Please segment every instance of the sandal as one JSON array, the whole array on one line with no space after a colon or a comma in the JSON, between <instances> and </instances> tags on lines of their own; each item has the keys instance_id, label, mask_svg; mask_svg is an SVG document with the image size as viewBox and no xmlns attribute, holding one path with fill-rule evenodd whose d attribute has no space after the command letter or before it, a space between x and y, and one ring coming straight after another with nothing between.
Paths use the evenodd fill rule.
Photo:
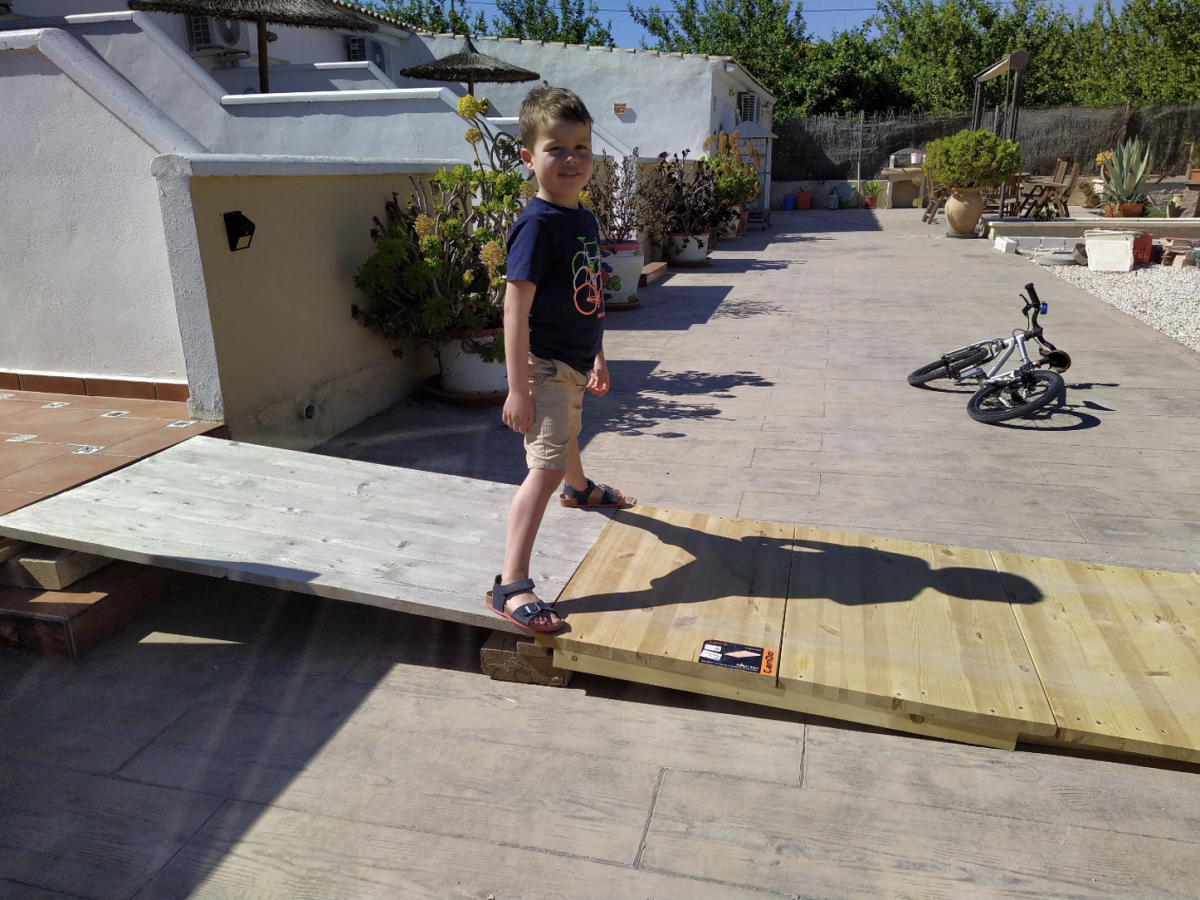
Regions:
<instances>
[{"instance_id":1,"label":"sandal","mask_svg":"<svg viewBox=\"0 0 1200 900\"><path fill-rule=\"evenodd\" d=\"M586 488L578 491L567 485L564 492L559 496L561 506L569 508L589 509L596 508L614 508L632 505L636 502L634 498L626 497L619 491L607 485L599 485L588 479Z\"/></svg>"},{"instance_id":2,"label":"sandal","mask_svg":"<svg viewBox=\"0 0 1200 900\"><path fill-rule=\"evenodd\" d=\"M530 590L534 587L533 579L526 579L507 584L501 584L501 576L497 575L492 589L486 593L488 608L519 627L534 633L551 633L559 631L566 623L554 610L552 605L540 600L522 605L510 614L504 607L507 599L512 594ZM536 626L532 624L533 619L548 612L553 613L559 618L558 624L550 626Z\"/></svg>"}]
</instances>

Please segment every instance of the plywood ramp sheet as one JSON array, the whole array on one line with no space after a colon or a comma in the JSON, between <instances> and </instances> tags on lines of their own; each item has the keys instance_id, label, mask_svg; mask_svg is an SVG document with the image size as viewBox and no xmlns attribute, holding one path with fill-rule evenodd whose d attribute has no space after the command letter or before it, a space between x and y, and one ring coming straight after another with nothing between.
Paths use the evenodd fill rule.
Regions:
<instances>
[{"instance_id":1,"label":"plywood ramp sheet","mask_svg":"<svg viewBox=\"0 0 1200 900\"><path fill-rule=\"evenodd\" d=\"M1066 743L1200 763L1200 585L1194 575L1033 558L992 553L1014 602L1013 607L1059 727L1058 739ZM1030 584L1036 585L1041 599L1031 603L1028 594Z\"/></svg>"},{"instance_id":2,"label":"plywood ramp sheet","mask_svg":"<svg viewBox=\"0 0 1200 900\"><path fill-rule=\"evenodd\" d=\"M782 689L917 717L989 729L1046 736L1055 735L1055 722L989 552L797 527L779 680Z\"/></svg>"},{"instance_id":3,"label":"plywood ramp sheet","mask_svg":"<svg viewBox=\"0 0 1200 900\"><path fill-rule=\"evenodd\" d=\"M639 507L618 512L563 594L558 605L571 630L543 641L555 647L557 664L567 668L943 738L1011 748L1022 726L1053 734L1053 721L1025 656L1024 693L1015 701L1001 684L974 691L951 683L964 669L981 674L988 666L969 662L1022 642L987 554L975 561L987 567L976 576L987 585L978 589L996 609L962 616L964 624L987 632L986 650L978 650L979 638L961 635L957 664L947 666L946 681L924 703L893 704L891 687L896 684L933 684L932 661L895 676L886 673L890 645L884 638L871 650L861 642L839 656L791 650L787 634L807 635L812 625L826 637L836 617L827 607L845 605L847 620L869 621L867 628L841 623L843 632L879 637L893 616L898 623L908 616L902 640L923 643L928 654L955 645L955 619L946 613L947 598L937 599L928 572L941 562L909 557L907 566L925 571L919 586L895 582L902 555L866 549L833 546L832 536L782 525ZM732 647L752 663L757 649L763 661L755 671L718 663L711 650L714 646ZM873 601L850 595L844 579L851 568L885 595ZM885 689L853 677L864 659L884 668ZM1017 715L1012 718L990 710L1004 698ZM1041 709L1026 716L1018 706L1041 699ZM788 596L799 585L803 596L799 609ZM829 587L843 579L831 597L813 592ZM852 671L846 664L851 654L861 663ZM994 705L976 709L980 696ZM945 575L951 585L958 572Z\"/></svg>"},{"instance_id":4,"label":"plywood ramp sheet","mask_svg":"<svg viewBox=\"0 0 1200 900\"><path fill-rule=\"evenodd\" d=\"M570 629L552 642L560 650L682 675L695 675L706 641L756 648L770 653L760 671L752 671L753 652L746 651L730 659L747 661L744 668L703 664L703 677L718 683L773 690L775 662L781 641L794 527L643 507L620 511L566 588L556 608L566 619Z\"/></svg>"},{"instance_id":5,"label":"plywood ramp sheet","mask_svg":"<svg viewBox=\"0 0 1200 900\"><path fill-rule=\"evenodd\" d=\"M484 608L484 594L502 564L507 512L514 486L201 437L197 437L95 481L0 517L0 534L112 557L268 585L503 630L518 630ZM604 529L608 515L550 506L541 532L554 538L538 542L531 573L545 598L555 598Z\"/></svg>"}]
</instances>

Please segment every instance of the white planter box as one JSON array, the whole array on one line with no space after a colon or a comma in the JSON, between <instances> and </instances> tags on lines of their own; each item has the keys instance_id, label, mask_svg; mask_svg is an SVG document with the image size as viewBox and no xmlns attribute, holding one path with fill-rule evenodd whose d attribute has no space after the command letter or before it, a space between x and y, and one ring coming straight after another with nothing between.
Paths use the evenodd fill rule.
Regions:
<instances>
[{"instance_id":1,"label":"white planter box","mask_svg":"<svg viewBox=\"0 0 1200 900\"><path fill-rule=\"evenodd\" d=\"M1084 235L1088 259L1088 268L1094 271L1117 272L1130 272L1134 267L1133 244L1133 235L1110 232L1089 232Z\"/></svg>"}]
</instances>

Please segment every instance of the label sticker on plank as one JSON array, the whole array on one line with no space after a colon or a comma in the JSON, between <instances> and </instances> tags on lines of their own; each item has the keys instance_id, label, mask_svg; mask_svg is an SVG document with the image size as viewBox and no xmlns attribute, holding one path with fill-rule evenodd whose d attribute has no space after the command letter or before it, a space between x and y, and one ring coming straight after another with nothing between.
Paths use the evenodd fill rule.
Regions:
<instances>
[{"instance_id":1,"label":"label sticker on plank","mask_svg":"<svg viewBox=\"0 0 1200 900\"><path fill-rule=\"evenodd\" d=\"M775 675L777 651L774 650L717 640L705 640L699 654L699 661L706 664L738 669L765 675Z\"/></svg>"}]
</instances>

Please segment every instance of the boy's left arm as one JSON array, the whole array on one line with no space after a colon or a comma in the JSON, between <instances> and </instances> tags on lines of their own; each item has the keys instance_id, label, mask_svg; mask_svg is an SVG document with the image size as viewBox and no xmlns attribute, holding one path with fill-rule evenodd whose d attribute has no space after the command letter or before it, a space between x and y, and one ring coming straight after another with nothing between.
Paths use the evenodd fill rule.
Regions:
<instances>
[{"instance_id":1,"label":"boy's left arm","mask_svg":"<svg viewBox=\"0 0 1200 900\"><path fill-rule=\"evenodd\" d=\"M587 390L596 395L601 396L607 393L610 387L610 376L603 350L596 356L593 369L590 375L587 386Z\"/></svg>"}]
</instances>

